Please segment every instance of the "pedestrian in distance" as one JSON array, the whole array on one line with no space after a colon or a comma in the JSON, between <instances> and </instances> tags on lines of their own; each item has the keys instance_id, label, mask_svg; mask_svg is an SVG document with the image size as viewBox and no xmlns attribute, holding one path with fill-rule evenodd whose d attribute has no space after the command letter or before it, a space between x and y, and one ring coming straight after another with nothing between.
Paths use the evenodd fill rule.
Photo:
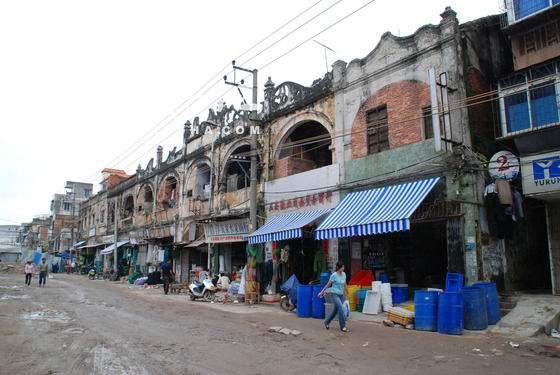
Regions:
<instances>
[{"instance_id":1,"label":"pedestrian in distance","mask_svg":"<svg viewBox=\"0 0 560 375\"><path fill-rule=\"evenodd\" d=\"M318 295L320 299L326 290L332 285L331 293L330 293L334 308L328 317L324 320L325 327L328 331L330 322L334 319L334 317L338 314L340 328L343 332L347 332L345 316L344 300L348 298L349 294L348 288L346 282L346 275L344 271L344 264L341 262L337 262L336 267L336 271L331 276L328 282Z\"/></svg>"},{"instance_id":2,"label":"pedestrian in distance","mask_svg":"<svg viewBox=\"0 0 560 375\"><path fill-rule=\"evenodd\" d=\"M39 286L44 288L46 283L46 280L48 276L48 265L45 258L43 258L41 263L39 265Z\"/></svg>"},{"instance_id":3,"label":"pedestrian in distance","mask_svg":"<svg viewBox=\"0 0 560 375\"><path fill-rule=\"evenodd\" d=\"M29 259L25 265L25 271L24 269L25 275L25 284L28 286L30 286L34 271L33 261Z\"/></svg>"},{"instance_id":4,"label":"pedestrian in distance","mask_svg":"<svg viewBox=\"0 0 560 375\"><path fill-rule=\"evenodd\" d=\"M162 277L164 288L164 294L167 295L169 290L169 286L171 282L172 282L174 277L174 273L172 269L171 259L168 259L166 263L161 266Z\"/></svg>"}]
</instances>

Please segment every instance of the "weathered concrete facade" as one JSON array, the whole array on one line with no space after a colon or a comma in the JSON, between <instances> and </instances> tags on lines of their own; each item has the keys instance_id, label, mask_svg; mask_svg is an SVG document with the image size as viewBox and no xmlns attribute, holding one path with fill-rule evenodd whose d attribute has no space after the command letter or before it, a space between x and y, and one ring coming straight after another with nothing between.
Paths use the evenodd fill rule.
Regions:
<instances>
[{"instance_id":1,"label":"weathered concrete facade","mask_svg":"<svg viewBox=\"0 0 560 375\"><path fill-rule=\"evenodd\" d=\"M341 168L342 181L347 186L358 185L357 189L372 188L432 177L443 177L432 201L421 206L419 211L441 207L437 214L420 215L425 220L446 220L447 271L465 273L466 282L478 281L483 264L481 254L484 245L475 239L480 238L480 223L484 216L481 193L484 185L484 177L478 170L483 167L472 152L479 144L473 135L479 133L478 127L487 131L492 128L488 108L473 107L467 110L466 98L489 86L500 62L505 43L500 33L498 17L490 17L459 26L455 12L448 8L441 15L442 19L439 25L426 25L409 37L397 37L389 33L383 35L380 42L367 57L349 62L337 61L333 66L333 88L335 93L336 133L345 135L335 140L337 159L346 161ZM386 143L379 151L368 152L368 125L368 115L380 108L384 112ZM438 84L446 84L445 89L449 106L443 107L441 86L437 87L437 103L431 101L429 69L434 69ZM442 151L437 150L432 121L432 104L441 123L443 144ZM488 50L489 43L499 47L493 51ZM449 120L446 128L445 117Z\"/></svg>"},{"instance_id":2,"label":"weathered concrete facade","mask_svg":"<svg viewBox=\"0 0 560 375\"><path fill-rule=\"evenodd\" d=\"M247 217L249 205L249 180L244 174L248 167L231 167L239 164L242 158L249 159L249 131L246 114L224 106L216 112L210 110L207 120L200 123L198 118L185 124L183 145L180 150L172 149L164 160L162 147L158 147L155 159L151 159L144 168L138 166L136 173L124 179L122 171L106 169L104 179L106 188L86 202L81 211L81 239L88 239L83 248L93 247L99 250L115 242L115 229L119 240L127 243L122 248L133 250L135 265L146 271L146 265L160 263L158 250L165 249L167 256L173 257L176 272L180 280L186 280L191 264L207 266L208 247L203 241L191 249L184 247L204 238L203 223L230 219ZM189 257L187 250L197 251L197 256ZM236 132L229 132L227 127L237 128Z\"/></svg>"}]
</instances>

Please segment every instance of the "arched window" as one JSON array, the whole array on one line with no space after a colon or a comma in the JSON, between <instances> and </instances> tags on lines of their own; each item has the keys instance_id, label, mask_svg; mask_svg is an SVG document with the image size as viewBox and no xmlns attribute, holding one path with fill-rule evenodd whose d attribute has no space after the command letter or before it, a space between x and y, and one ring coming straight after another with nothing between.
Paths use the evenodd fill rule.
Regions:
<instances>
[{"instance_id":1,"label":"arched window","mask_svg":"<svg viewBox=\"0 0 560 375\"><path fill-rule=\"evenodd\" d=\"M316 121L308 121L301 124L294 129L280 146L280 151L276 162L275 173L275 177L284 177L314 169L324 167L332 164L331 138L329 133L325 127Z\"/></svg>"}]
</instances>

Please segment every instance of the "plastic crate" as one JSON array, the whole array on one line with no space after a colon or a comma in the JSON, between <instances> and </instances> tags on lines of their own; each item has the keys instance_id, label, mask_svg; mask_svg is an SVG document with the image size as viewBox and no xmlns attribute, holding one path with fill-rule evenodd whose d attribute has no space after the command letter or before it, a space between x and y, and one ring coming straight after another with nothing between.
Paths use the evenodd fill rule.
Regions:
<instances>
[{"instance_id":1,"label":"plastic crate","mask_svg":"<svg viewBox=\"0 0 560 375\"><path fill-rule=\"evenodd\" d=\"M366 289L362 289L357 291L355 295L355 297L356 305L363 304L365 300L367 292L372 289L370 288Z\"/></svg>"},{"instance_id":2,"label":"plastic crate","mask_svg":"<svg viewBox=\"0 0 560 375\"><path fill-rule=\"evenodd\" d=\"M463 274L455 273L447 273L445 291L448 292L459 292L460 290L463 286L464 275Z\"/></svg>"},{"instance_id":3,"label":"plastic crate","mask_svg":"<svg viewBox=\"0 0 560 375\"><path fill-rule=\"evenodd\" d=\"M387 319L399 324L403 325L412 324L414 321L414 312L404 309L396 307L391 308L387 309Z\"/></svg>"},{"instance_id":4,"label":"plastic crate","mask_svg":"<svg viewBox=\"0 0 560 375\"><path fill-rule=\"evenodd\" d=\"M409 298L409 290L408 286L400 285L391 285L392 301L393 304L396 304L404 302L408 300Z\"/></svg>"},{"instance_id":5,"label":"plastic crate","mask_svg":"<svg viewBox=\"0 0 560 375\"><path fill-rule=\"evenodd\" d=\"M350 285L371 286L371 283L376 280L371 270L361 270L350 280L348 284Z\"/></svg>"}]
</instances>

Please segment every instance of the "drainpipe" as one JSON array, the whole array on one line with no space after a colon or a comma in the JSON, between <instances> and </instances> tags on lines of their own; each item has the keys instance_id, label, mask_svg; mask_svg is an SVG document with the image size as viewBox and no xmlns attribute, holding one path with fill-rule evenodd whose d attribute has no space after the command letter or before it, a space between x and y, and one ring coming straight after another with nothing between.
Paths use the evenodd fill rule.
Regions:
<instances>
[{"instance_id":1,"label":"drainpipe","mask_svg":"<svg viewBox=\"0 0 560 375\"><path fill-rule=\"evenodd\" d=\"M209 202L209 215L212 215L213 207L213 176L215 148L215 137L212 142L211 149L211 157L210 176L210 180L209 185L210 183ZM211 276L211 247L210 243L207 243L207 262L208 270Z\"/></svg>"}]
</instances>

